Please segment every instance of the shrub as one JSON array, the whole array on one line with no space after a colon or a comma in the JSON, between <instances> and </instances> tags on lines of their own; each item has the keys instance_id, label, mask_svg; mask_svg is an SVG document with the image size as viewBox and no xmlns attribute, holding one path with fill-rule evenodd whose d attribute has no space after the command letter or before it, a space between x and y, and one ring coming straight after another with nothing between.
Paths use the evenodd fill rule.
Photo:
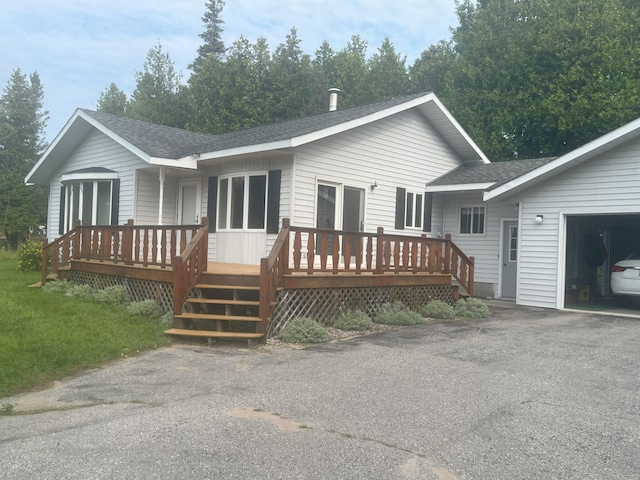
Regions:
<instances>
[{"instance_id":1,"label":"shrub","mask_svg":"<svg viewBox=\"0 0 640 480\"><path fill-rule=\"evenodd\" d=\"M161 307L153 300L145 300L143 301L135 302L131 303L126 306L126 310L129 315L133 315L140 316L147 318L160 318L164 313Z\"/></svg>"},{"instance_id":2,"label":"shrub","mask_svg":"<svg viewBox=\"0 0 640 480\"><path fill-rule=\"evenodd\" d=\"M401 302L395 300L395 302L383 304L380 310L375 317L373 321L380 324L397 325L413 325L425 322L420 314L412 311Z\"/></svg>"},{"instance_id":3,"label":"shrub","mask_svg":"<svg viewBox=\"0 0 640 480\"><path fill-rule=\"evenodd\" d=\"M490 312L486 304L477 298L470 297L466 300L460 298L456 303L454 309L456 315L467 318L486 318L490 317Z\"/></svg>"},{"instance_id":4,"label":"shrub","mask_svg":"<svg viewBox=\"0 0 640 480\"><path fill-rule=\"evenodd\" d=\"M170 311L166 312L161 316L160 321L161 323L167 326L172 326L173 324L174 316L173 311Z\"/></svg>"},{"instance_id":5,"label":"shrub","mask_svg":"<svg viewBox=\"0 0 640 480\"><path fill-rule=\"evenodd\" d=\"M324 327L314 320L306 317L297 317L292 320L283 330L280 335L281 340L288 343L321 343L329 341L329 334L325 327Z\"/></svg>"},{"instance_id":6,"label":"shrub","mask_svg":"<svg viewBox=\"0 0 640 480\"><path fill-rule=\"evenodd\" d=\"M39 271L42 266L42 243L32 240L28 240L21 244L17 252L17 259L18 269L22 271Z\"/></svg>"},{"instance_id":7,"label":"shrub","mask_svg":"<svg viewBox=\"0 0 640 480\"><path fill-rule=\"evenodd\" d=\"M69 288L65 291L65 296L74 298L89 299L93 299L95 292L89 285L77 284L70 284Z\"/></svg>"},{"instance_id":8,"label":"shrub","mask_svg":"<svg viewBox=\"0 0 640 480\"><path fill-rule=\"evenodd\" d=\"M58 280L53 281L48 281L43 287L42 285L42 290L47 293L57 294L61 294L66 295L67 291L74 285L66 280L62 281Z\"/></svg>"},{"instance_id":9,"label":"shrub","mask_svg":"<svg viewBox=\"0 0 640 480\"><path fill-rule=\"evenodd\" d=\"M334 323L334 327L343 330L365 330L370 328L372 324L372 320L364 311L357 309L355 310L346 310L341 312L338 318Z\"/></svg>"},{"instance_id":10,"label":"shrub","mask_svg":"<svg viewBox=\"0 0 640 480\"><path fill-rule=\"evenodd\" d=\"M115 285L113 286L107 287L97 292L94 297L96 302L117 305L124 305L130 302L131 298L125 287L120 285Z\"/></svg>"},{"instance_id":11,"label":"shrub","mask_svg":"<svg viewBox=\"0 0 640 480\"><path fill-rule=\"evenodd\" d=\"M426 304L421 307L420 313L426 317L440 319L452 319L455 315L453 307L447 303L441 300L433 300Z\"/></svg>"}]
</instances>

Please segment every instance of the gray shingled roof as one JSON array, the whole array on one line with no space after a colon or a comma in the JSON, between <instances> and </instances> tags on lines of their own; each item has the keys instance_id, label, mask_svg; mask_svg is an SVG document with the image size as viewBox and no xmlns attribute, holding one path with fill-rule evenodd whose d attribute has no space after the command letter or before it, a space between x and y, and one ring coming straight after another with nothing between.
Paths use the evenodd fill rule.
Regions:
<instances>
[{"instance_id":1,"label":"gray shingled roof","mask_svg":"<svg viewBox=\"0 0 640 480\"><path fill-rule=\"evenodd\" d=\"M177 159L195 153L211 152L290 139L318 131L373 114L425 95L426 92L351 108L343 109L273 124L216 135L209 135L168 127L83 109L84 112L127 141L151 156L172 159Z\"/></svg>"},{"instance_id":2,"label":"gray shingled roof","mask_svg":"<svg viewBox=\"0 0 640 480\"><path fill-rule=\"evenodd\" d=\"M199 151L193 146L209 142L216 136L187 131L176 128L153 124L142 121L117 116L105 113L81 109L85 113L125 140L149 155L153 157L177 159Z\"/></svg>"},{"instance_id":3,"label":"gray shingled roof","mask_svg":"<svg viewBox=\"0 0 640 480\"><path fill-rule=\"evenodd\" d=\"M438 178L429 183L428 186L447 186L471 184L486 183L494 183L489 189L493 189L525 174L555 159L555 157L547 158L509 161L486 164L465 164Z\"/></svg>"}]
</instances>

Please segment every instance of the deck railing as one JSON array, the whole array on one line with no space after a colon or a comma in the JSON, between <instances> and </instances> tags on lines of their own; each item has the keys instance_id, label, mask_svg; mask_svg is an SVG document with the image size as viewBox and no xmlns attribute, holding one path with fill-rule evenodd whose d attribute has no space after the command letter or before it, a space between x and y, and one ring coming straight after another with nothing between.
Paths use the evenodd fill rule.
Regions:
<instances>
[{"instance_id":1,"label":"deck railing","mask_svg":"<svg viewBox=\"0 0 640 480\"><path fill-rule=\"evenodd\" d=\"M289 219L284 219L282 228L280 231L269 256L261 259L260 268L260 299L259 314L261 321L259 328L259 333L263 333L266 336L269 318L273 312L274 306L277 299L277 291L284 274L288 273L289 242L290 226Z\"/></svg>"},{"instance_id":2,"label":"deck railing","mask_svg":"<svg viewBox=\"0 0 640 480\"><path fill-rule=\"evenodd\" d=\"M173 281L174 299L173 303L175 315L182 313L183 305L187 298L191 290L197 282L201 273L206 272L207 268L208 254L208 217L202 217L202 225L197 231L186 248L182 250L180 255L174 257L173 261L174 283Z\"/></svg>"},{"instance_id":3,"label":"deck railing","mask_svg":"<svg viewBox=\"0 0 640 480\"><path fill-rule=\"evenodd\" d=\"M155 225L149 226L133 224L133 220L129 220L125 225L114 226L110 225L99 226L79 225L61 237L47 245L43 245L43 257L42 284L45 284L48 271L46 260L50 260L50 271L56 273L58 269L68 266L71 260L87 260L164 268L172 267L172 259L185 250L187 245L200 229L202 225L185 225L169 226Z\"/></svg>"},{"instance_id":4,"label":"deck railing","mask_svg":"<svg viewBox=\"0 0 640 480\"><path fill-rule=\"evenodd\" d=\"M473 295L474 258L466 256L451 240L451 236L447 235L444 239L402 235L386 235L382 226L374 233L316 229L291 226L290 231L293 236L292 265L287 268L291 272L303 272L308 274L321 273L339 274L344 272L381 274L386 273L416 273L421 272L450 274L469 295Z\"/></svg>"}]
</instances>

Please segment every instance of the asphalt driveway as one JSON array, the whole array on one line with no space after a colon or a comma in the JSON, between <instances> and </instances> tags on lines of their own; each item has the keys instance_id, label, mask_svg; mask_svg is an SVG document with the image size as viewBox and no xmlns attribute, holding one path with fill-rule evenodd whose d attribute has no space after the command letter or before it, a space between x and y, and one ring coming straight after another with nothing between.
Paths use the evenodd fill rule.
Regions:
<instances>
[{"instance_id":1,"label":"asphalt driveway","mask_svg":"<svg viewBox=\"0 0 640 480\"><path fill-rule=\"evenodd\" d=\"M276 348L240 349L178 346L150 352L67 380L44 392L0 400L30 414L0 416L0 477L4 479L264 479L625 479L640 478L640 319L520 308L504 308L497 303L489 320L424 325L306 349Z\"/></svg>"}]
</instances>

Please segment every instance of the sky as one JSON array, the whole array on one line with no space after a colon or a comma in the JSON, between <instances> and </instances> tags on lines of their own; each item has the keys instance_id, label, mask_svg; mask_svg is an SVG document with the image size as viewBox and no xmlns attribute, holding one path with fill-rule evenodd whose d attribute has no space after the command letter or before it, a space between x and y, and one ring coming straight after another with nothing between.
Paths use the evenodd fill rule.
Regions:
<instances>
[{"instance_id":1,"label":"sky","mask_svg":"<svg viewBox=\"0 0 640 480\"><path fill-rule=\"evenodd\" d=\"M42 81L44 92L44 107L49 113L46 131L47 140L52 141L77 108L95 109L100 94L113 82L129 96L135 88L135 73L142 70L148 50L160 43L183 76L181 81L185 84L189 74L187 67L195 58L204 28L202 17L205 11L205 0L3 0L0 9L3 27L0 31L0 86L5 87L13 71L17 68L27 74L37 71ZM224 22L223 41L227 47L242 35L254 42L259 37L265 37L272 52L285 40L292 27L296 28L304 52L312 55L325 39L335 51L344 48L352 35L358 34L368 43L368 57L375 52L386 36L390 38L397 52L406 55L407 65L411 65L427 47L451 36L450 28L457 26L454 0L227 0L221 15Z\"/></svg>"}]
</instances>

